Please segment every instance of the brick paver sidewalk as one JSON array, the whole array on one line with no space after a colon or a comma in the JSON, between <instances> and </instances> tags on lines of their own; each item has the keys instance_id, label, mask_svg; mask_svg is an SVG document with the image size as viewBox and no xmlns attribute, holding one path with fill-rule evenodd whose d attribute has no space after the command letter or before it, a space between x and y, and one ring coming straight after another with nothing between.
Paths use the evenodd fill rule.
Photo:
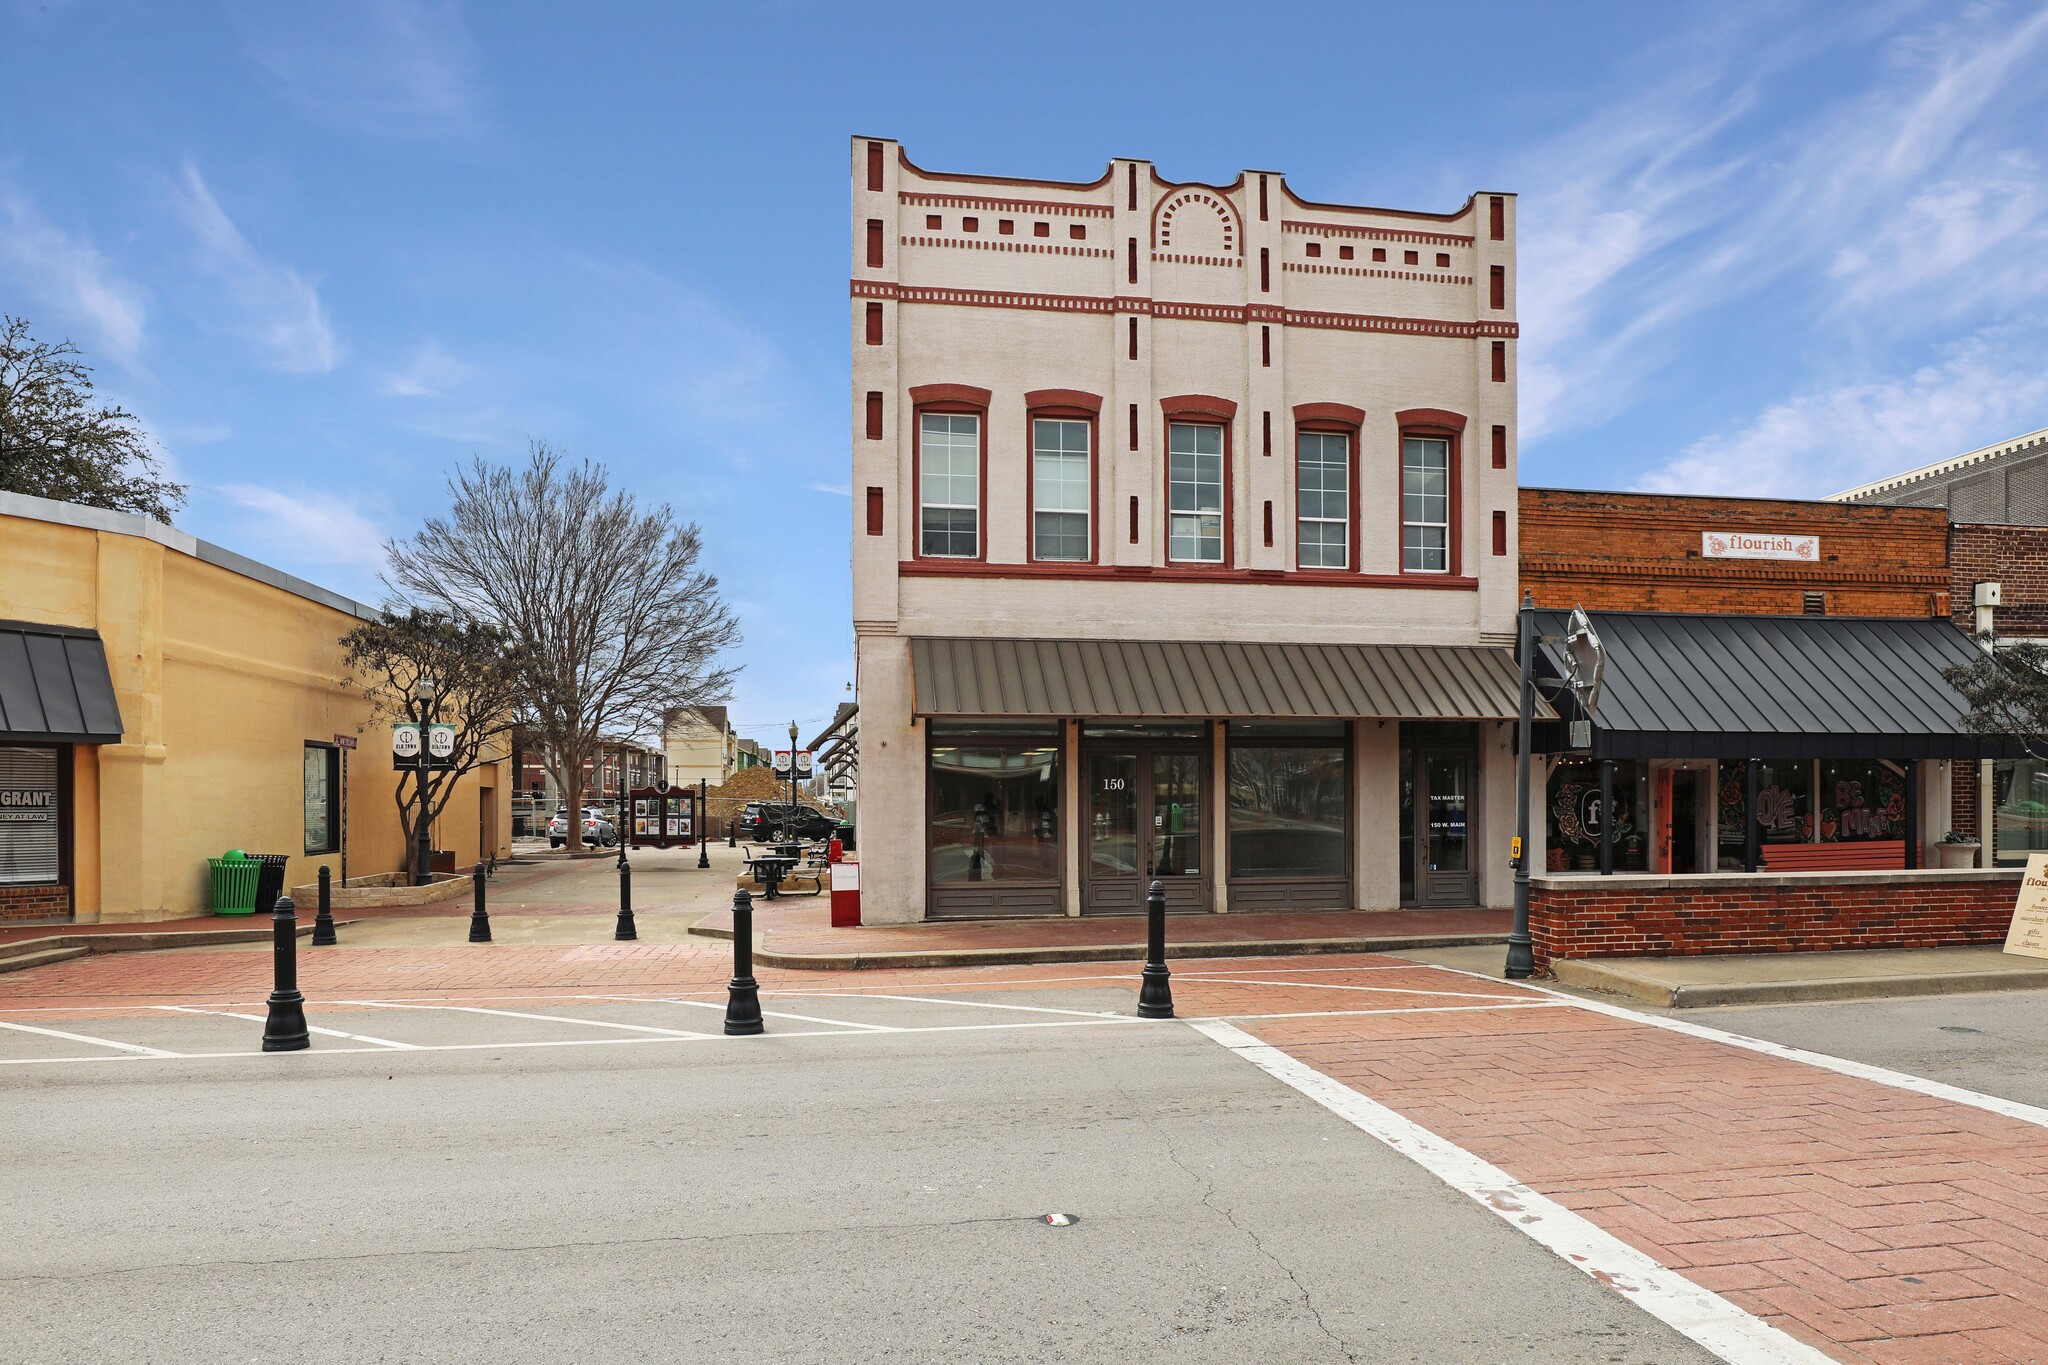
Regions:
<instances>
[{"instance_id":1,"label":"brick paver sidewalk","mask_svg":"<svg viewBox=\"0 0 2048 1365\"><path fill-rule=\"evenodd\" d=\"M1498 1166L1696 1282L1845 1362L2048 1362L2048 1131L2027 1122L1640 1023L1575 1009L1535 1013L1412 1014L1248 1022L1247 1030Z\"/></svg>"}]
</instances>

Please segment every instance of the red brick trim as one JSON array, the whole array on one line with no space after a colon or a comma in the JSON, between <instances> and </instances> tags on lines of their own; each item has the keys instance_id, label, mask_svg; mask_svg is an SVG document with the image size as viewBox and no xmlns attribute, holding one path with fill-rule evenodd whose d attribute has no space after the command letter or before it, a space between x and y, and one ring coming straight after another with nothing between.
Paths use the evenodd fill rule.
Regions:
<instances>
[{"instance_id":1,"label":"red brick trim","mask_svg":"<svg viewBox=\"0 0 2048 1365\"><path fill-rule=\"evenodd\" d=\"M1099 414L1102 403L1101 396L1089 392L1070 389L1044 389L1025 392L1025 406L1030 409L1060 407L1083 409L1092 414Z\"/></svg>"},{"instance_id":2,"label":"red brick trim","mask_svg":"<svg viewBox=\"0 0 2048 1365\"><path fill-rule=\"evenodd\" d=\"M1362 408L1334 402L1314 402L1295 405L1292 410L1296 423L1311 421L1331 421L1357 427L1364 423L1367 414Z\"/></svg>"},{"instance_id":3,"label":"red brick trim","mask_svg":"<svg viewBox=\"0 0 2048 1365\"><path fill-rule=\"evenodd\" d=\"M956 577L1028 579L1057 578L1097 580L1128 579L1163 582L1228 583L1261 583L1279 586L1360 587L1437 590L1476 591L1479 582L1475 577L1438 574L1362 574L1345 571L1292 570L1286 571L1179 564L1160 566L1098 565L1047 563L987 563L957 559L899 560L900 577Z\"/></svg>"},{"instance_id":4,"label":"red brick trim","mask_svg":"<svg viewBox=\"0 0 2048 1365\"><path fill-rule=\"evenodd\" d=\"M1475 244L1473 236L1398 229L1389 229L1300 220L1283 220L1281 226L1283 232L1372 240L1469 248Z\"/></svg>"},{"instance_id":5,"label":"red brick trim","mask_svg":"<svg viewBox=\"0 0 2048 1365\"><path fill-rule=\"evenodd\" d=\"M903 204L925 207L956 208L996 213L1011 212L1022 214L1063 214L1080 217L1111 218L1114 210L1105 206L1018 198L977 196L904 191L898 197Z\"/></svg>"},{"instance_id":6,"label":"red brick trim","mask_svg":"<svg viewBox=\"0 0 2048 1365\"><path fill-rule=\"evenodd\" d=\"M1233 420L1238 406L1234 401L1217 396L1198 394L1184 394L1165 397L1158 400L1163 413L1169 417L1190 416L1205 416L1227 423Z\"/></svg>"},{"instance_id":7,"label":"red brick trim","mask_svg":"<svg viewBox=\"0 0 2048 1365\"><path fill-rule=\"evenodd\" d=\"M1454 432L1462 433L1467 424L1467 417L1453 411L1431 408L1417 408L1397 411L1395 415L1397 425L1403 428L1414 427L1435 427Z\"/></svg>"},{"instance_id":8,"label":"red brick trim","mask_svg":"<svg viewBox=\"0 0 2048 1365\"><path fill-rule=\"evenodd\" d=\"M920 405L939 403L962 403L985 409L989 404L992 395L989 389L954 383L936 383L913 386L907 391L913 403Z\"/></svg>"}]
</instances>

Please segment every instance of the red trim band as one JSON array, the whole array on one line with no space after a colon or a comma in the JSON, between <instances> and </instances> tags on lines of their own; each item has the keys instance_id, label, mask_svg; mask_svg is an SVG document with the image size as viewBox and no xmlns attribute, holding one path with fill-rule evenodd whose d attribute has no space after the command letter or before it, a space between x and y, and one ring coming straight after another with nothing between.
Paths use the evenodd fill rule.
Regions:
<instances>
[{"instance_id":1,"label":"red trim band","mask_svg":"<svg viewBox=\"0 0 2048 1365\"><path fill-rule=\"evenodd\" d=\"M1033 579L1052 578L1097 580L1120 579L1199 583L1267 583L1283 586L1349 587L1477 591L1477 578L1446 574L1363 574L1337 570L1267 570L1221 567L1108 565L1053 562L1027 563L988 563L959 559L899 560L900 577L959 577Z\"/></svg>"}]
</instances>

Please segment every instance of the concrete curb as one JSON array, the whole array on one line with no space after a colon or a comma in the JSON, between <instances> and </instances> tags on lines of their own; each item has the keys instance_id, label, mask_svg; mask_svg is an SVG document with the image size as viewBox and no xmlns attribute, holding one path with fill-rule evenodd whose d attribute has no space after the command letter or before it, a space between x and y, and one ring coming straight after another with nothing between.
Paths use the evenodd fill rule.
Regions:
<instances>
[{"instance_id":1,"label":"concrete curb","mask_svg":"<svg viewBox=\"0 0 2048 1365\"><path fill-rule=\"evenodd\" d=\"M756 964L796 970L876 970L906 968L1041 965L1075 962L1141 961L1145 952L1143 943L1126 944L1072 945L983 949L942 949L863 953L815 954L784 953L757 947L752 958ZM1168 960L1389 952L1407 949L1506 943L1505 934L1454 934L1355 938L1185 943L1168 943ZM731 928L691 926L689 935L730 942Z\"/></svg>"},{"instance_id":2,"label":"concrete curb","mask_svg":"<svg viewBox=\"0 0 2048 1365\"><path fill-rule=\"evenodd\" d=\"M1832 977L1790 981L1674 984L1608 964L1566 959L1552 962L1552 971L1559 985L1623 997L1658 1007L1679 1009L1735 1005L1756 1005L1996 992L2048 988L2048 967L1973 973L1910 973L1881 976Z\"/></svg>"},{"instance_id":3,"label":"concrete curb","mask_svg":"<svg viewBox=\"0 0 2048 1365\"><path fill-rule=\"evenodd\" d=\"M60 934L0 944L0 974L94 953L144 951L272 941L273 931L269 927L261 928L164 933ZM296 931L301 938L310 937L315 927L310 923L301 923ZM337 929L355 921L336 920Z\"/></svg>"}]
</instances>

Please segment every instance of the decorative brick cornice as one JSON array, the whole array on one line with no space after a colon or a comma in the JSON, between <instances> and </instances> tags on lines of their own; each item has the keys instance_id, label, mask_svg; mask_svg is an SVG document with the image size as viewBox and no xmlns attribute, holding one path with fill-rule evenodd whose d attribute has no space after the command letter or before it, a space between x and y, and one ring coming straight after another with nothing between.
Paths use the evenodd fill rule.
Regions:
<instances>
[{"instance_id":1,"label":"decorative brick cornice","mask_svg":"<svg viewBox=\"0 0 2048 1365\"><path fill-rule=\"evenodd\" d=\"M1252 320L1252 308L1240 305L1155 300L1148 302L1126 296L1082 296L904 285L891 281L851 280L853 297L889 299L910 303L1098 314L1145 311L1154 317L1242 324ZM1296 327L1464 338L1519 338L1519 325L1512 321L1431 319L1290 309L1266 311L1266 305L1256 305L1262 317Z\"/></svg>"},{"instance_id":2,"label":"decorative brick cornice","mask_svg":"<svg viewBox=\"0 0 2048 1365\"><path fill-rule=\"evenodd\" d=\"M1380 267L1362 267L1325 264L1319 261L1290 262L1282 262L1283 272L1378 278L1469 287L1473 282L1473 277L1442 273L1413 270L1397 270Z\"/></svg>"},{"instance_id":3,"label":"decorative brick cornice","mask_svg":"<svg viewBox=\"0 0 2048 1365\"><path fill-rule=\"evenodd\" d=\"M1151 260L1156 263L1186 264L1232 268L1240 268L1244 262L1238 257L1217 257L1153 251Z\"/></svg>"},{"instance_id":4,"label":"decorative brick cornice","mask_svg":"<svg viewBox=\"0 0 2048 1365\"><path fill-rule=\"evenodd\" d=\"M1106 219L1113 216L1113 208L1103 205L1066 203L1051 201L905 191L898 196L903 204L923 207L954 208L992 212L1042 213Z\"/></svg>"},{"instance_id":5,"label":"decorative brick cornice","mask_svg":"<svg viewBox=\"0 0 2048 1365\"><path fill-rule=\"evenodd\" d=\"M902 247L978 249L1010 253L1059 255L1075 257L1110 258L1115 253L1108 248L1000 237L937 237L922 235L904 235L899 240Z\"/></svg>"},{"instance_id":6,"label":"decorative brick cornice","mask_svg":"<svg viewBox=\"0 0 2048 1365\"><path fill-rule=\"evenodd\" d=\"M1282 220L1282 231L1302 234L1437 246L1472 247L1475 239L1469 235L1438 233L1401 229L1375 228L1298 220Z\"/></svg>"}]
</instances>

